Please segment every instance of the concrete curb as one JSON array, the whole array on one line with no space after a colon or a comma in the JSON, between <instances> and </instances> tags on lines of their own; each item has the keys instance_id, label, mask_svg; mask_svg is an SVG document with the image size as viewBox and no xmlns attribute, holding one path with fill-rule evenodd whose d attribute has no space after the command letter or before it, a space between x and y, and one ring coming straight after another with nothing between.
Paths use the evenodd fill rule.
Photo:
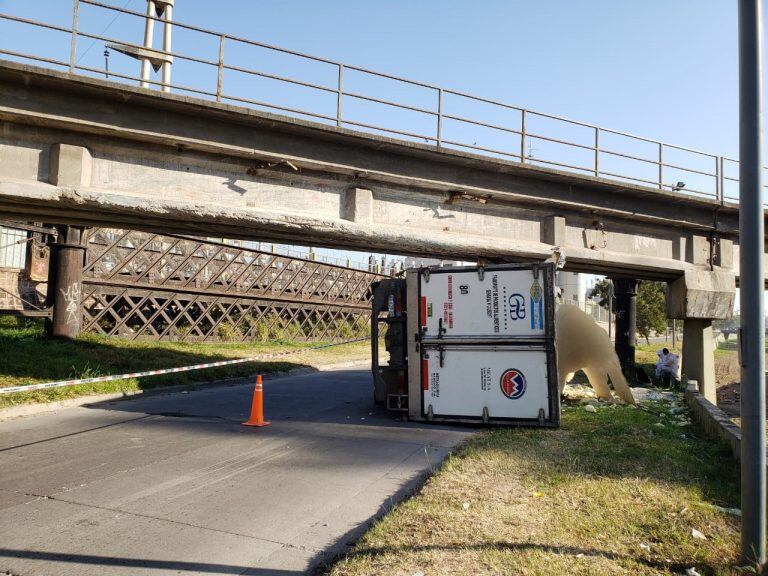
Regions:
<instances>
[{"instance_id":1,"label":"concrete curb","mask_svg":"<svg viewBox=\"0 0 768 576\"><path fill-rule=\"evenodd\" d=\"M701 395L698 388L698 382L690 380L685 392L685 400L692 412L694 420L700 425L708 435L723 440L730 446L732 454L736 460L740 460L741 450L741 430L726 413Z\"/></svg>"},{"instance_id":2,"label":"concrete curb","mask_svg":"<svg viewBox=\"0 0 768 576\"><path fill-rule=\"evenodd\" d=\"M6 420L44 413L48 413L70 408L95 405L104 402L119 400L128 400L141 396L146 396L170 394L188 391L199 391L217 387L232 386L251 384L254 375L228 378L212 381L204 381L182 385L176 385L133 391L89 395L46 403L35 403L25 404L0 409L0 422ZM295 368L284 372L264 373L272 380L324 371L360 366L371 363L369 358L365 359L327 364L310 367Z\"/></svg>"}]
</instances>

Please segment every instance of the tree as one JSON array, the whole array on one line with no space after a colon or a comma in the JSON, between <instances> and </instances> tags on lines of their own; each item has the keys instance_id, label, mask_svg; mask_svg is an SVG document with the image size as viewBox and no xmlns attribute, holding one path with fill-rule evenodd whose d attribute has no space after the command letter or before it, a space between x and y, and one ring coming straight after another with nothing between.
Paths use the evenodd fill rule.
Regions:
<instances>
[{"instance_id":1,"label":"tree","mask_svg":"<svg viewBox=\"0 0 768 576\"><path fill-rule=\"evenodd\" d=\"M587 292L587 297L597 299L600 306L606 308L608 307L609 297L608 297L611 284L611 280L604 278L595 283L593 287ZM614 298L612 312L615 312L615 300Z\"/></svg>"},{"instance_id":2,"label":"tree","mask_svg":"<svg viewBox=\"0 0 768 576\"><path fill-rule=\"evenodd\" d=\"M641 281L638 288L637 305L637 332L646 339L646 343L649 343L649 339L651 332L661 333L666 330L667 323L666 308L666 296L665 283L659 282Z\"/></svg>"}]
</instances>

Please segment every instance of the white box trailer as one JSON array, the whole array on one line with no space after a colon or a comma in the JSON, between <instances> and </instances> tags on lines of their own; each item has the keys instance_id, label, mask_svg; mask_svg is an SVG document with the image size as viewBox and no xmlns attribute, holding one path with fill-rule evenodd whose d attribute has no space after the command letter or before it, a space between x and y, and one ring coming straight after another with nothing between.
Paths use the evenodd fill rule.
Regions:
<instances>
[{"instance_id":1,"label":"white box trailer","mask_svg":"<svg viewBox=\"0 0 768 576\"><path fill-rule=\"evenodd\" d=\"M422 411L428 419L470 419L488 422L515 421L544 424L551 416L548 360L546 347L529 345L507 346L493 345L440 347L435 345L423 345L422 377L425 381L422 393Z\"/></svg>"},{"instance_id":2,"label":"white box trailer","mask_svg":"<svg viewBox=\"0 0 768 576\"><path fill-rule=\"evenodd\" d=\"M422 310L422 334L425 339L440 338L446 340L474 338L489 340L544 339L547 333L545 322L545 268L537 267L539 274L534 275L531 265L524 268L451 268L423 269L418 271L419 294Z\"/></svg>"},{"instance_id":3,"label":"white box trailer","mask_svg":"<svg viewBox=\"0 0 768 576\"><path fill-rule=\"evenodd\" d=\"M560 415L555 338L554 267L548 264L514 264L483 267L433 267L406 271L407 333L408 419L417 420L549 426L559 426Z\"/></svg>"}]
</instances>

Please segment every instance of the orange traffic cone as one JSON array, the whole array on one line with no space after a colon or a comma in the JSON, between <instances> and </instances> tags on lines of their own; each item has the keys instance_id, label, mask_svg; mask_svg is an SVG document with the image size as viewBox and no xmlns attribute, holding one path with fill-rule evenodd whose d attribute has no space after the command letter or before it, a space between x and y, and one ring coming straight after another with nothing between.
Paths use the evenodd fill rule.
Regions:
<instances>
[{"instance_id":1,"label":"orange traffic cone","mask_svg":"<svg viewBox=\"0 0 768 576\"><path fill-rule=\"evenodd\" d=\"M257 374L257 378L252 403L251 413L248 421L241 424L245 426L262 427L270 424L270 422L264 421L263 412L263 389L262 376Z\"/></svg>"}]
</instances>

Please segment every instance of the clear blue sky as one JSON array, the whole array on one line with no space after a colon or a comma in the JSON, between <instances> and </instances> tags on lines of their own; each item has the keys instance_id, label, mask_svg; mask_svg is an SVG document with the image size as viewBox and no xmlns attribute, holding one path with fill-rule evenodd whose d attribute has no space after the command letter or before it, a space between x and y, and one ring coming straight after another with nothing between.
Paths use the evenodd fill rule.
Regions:
<instances>
[{"instance_id":1,"label":"clear blue sky","mask_svg":"<svg viewBox=\"0 0 768 576\"><path fill-rule=\"evenodd\" d=\"M356 1L176 0L175 19L203 27L471 93L554 114L733 157L738 156L737 41L737 2L717 0L551 0L547 1L491 0L480 1L422 0ZM319 95L227 72L224 89L232 95L282 102L334 116L335 95ZM225 54L230 63L333 86L337 77L332 67L307 63L229 43ZM37 36L12 23L0 22L0 47L15 50L45 50L46 55L66 60L70 40L64 34L50 32ZM345 100L350 118L426 133L434 128L432 118ZM435 94L350 74L344 82L349 89L418 106L432 107ZM69 26L71 0L0 0L0 10ZM174 65L174 82L215 90L215 68L178 61ZM174 37L174 50L213 60L217 59L217 39L180 31ZM447 138L465 138L483 145L520 150L505 134L474 131L465 126L446 124ZM134 42L141 42L142 21L123 15L108 28L107 35ZM103 43L80 39L78 61L84 65L103 66ZM84 5L80 26L99 34L114 16ZM471 111L478 119L517 127L518 119L502 110L478 108ZM136 74L137 64L114 52L109 67L130 74ZM109 0L114 4L144 12L145 0ZM447 102L456 114L470 114L465 102ZM546 143L535 144L534 156L547 153ZM653 152L630 146L625 150L651 156Z\"/></svg>"}]
</instances>

